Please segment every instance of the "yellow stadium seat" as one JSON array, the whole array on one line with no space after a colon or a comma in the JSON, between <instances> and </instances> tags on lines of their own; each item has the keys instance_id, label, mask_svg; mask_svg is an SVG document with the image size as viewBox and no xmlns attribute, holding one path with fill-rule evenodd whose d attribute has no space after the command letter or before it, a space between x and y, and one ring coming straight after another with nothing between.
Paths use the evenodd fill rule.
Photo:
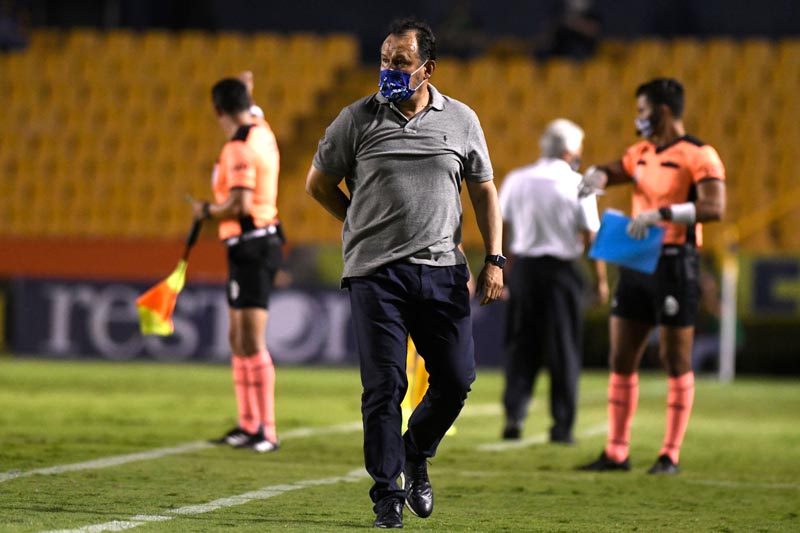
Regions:
<instances>
[{"instance_id":1,"label":"yellow stadium seat","mask_svg":"<svg viewBox=\"0 0 800 533\"><path fill-rule=\"evenodd\" d=\"M704 67L702 59L705 54L705 42L692 38L681 38L674 40L668 44L668 49L665 55L667 66L666 66L668 74L682 81L686 85L693 84L704 72Z\"/></svg>"},{"instance_id":2,"label":"yellow stadium seat","mask_svg":"<svg viewBox=\"0 0 800 533\"><path fill-rule=\"evenodd\" d=\"M539 82L539 71L536 65L533 61L522 58L510 58L501 65L501 77L499 81L503 82L508 88L517 88L526 89L535 88Z\"/></svg>"},{"instance_id":3,"label":"yellow stadium seat","mask_svg":"<svg viewBox=\"0 0 800 533\"><path fill-rule=\"evenodd\" d=\"M101 46L102 38L101 34L96 30L92 28L71 28L67 33L65 46L70 53L77 53L81 54L86 53L94 55L103 51Z\"/></svg>"},{"instance_id":4,"label":"yellow stadium seat","mask_svg":"<svg viewBox=\"0 0 800 533\"><path fill-rule=\"evenodd\" d=\"M29 41L28 52L38 55L51 52L63 48L66 36L64 31L56 28L37 28L35 31L31 32Z\"/></svg>"},{"instance_id":5,"label":"yellow stadium seat","mask_svg":"<svg viewBox=\"0 0 800 533\"><path fill-rule=\"evenodd\" d=\"M176 35L175 43L173 52L175 56L184 59L200 58L207 59L211 52L212 48L212 40L207 32L198 30L184 30Z\"/></svg>"},{"instance_id":6,"label":"yellow stadium seat","mask_svg":"<svg viewBox=\"0 0 800 533\"><path fill-rule=\"evenodd\" d=\"M139 43L138 50L141 55L145 57L161 57L165 58L170 56L174 51L176 47L177 41L174 35L167 31L161 30L151 30L142 34L141 43Z\"/></svg>"},{"instance_id":7,"label":"yellow stadium seat","mask_svg":"<svg viewBox=\"0 0 800 533\"><path fill-rule=\"evenodd\" d=\"M734 87L740 92L761 91L772 84L775 55L774 47L770 42L763 39L749 39L740 45L737 59L734 64L732 82Z\"/></svg>"},{"instance_id":8,"label":"yellow stadium seat","mask_svg":"<svg viewBox=\"0 0 800 533\"><path fill-rule=\"evenodd\" d=\"M738 54L738 45L736 41L729 37L715 37L707 40L706 46L707 48L707 59L714 62L733 65Z\"/></svg>"},{"instance_id":9,"label":"yellow stadium seat","mask_svg":"<svg viewBox=\"0 0 800 533\"><path fill-rule=\"evenodd\" d=\"M488 88L497 83L497 79L501 79L501 68L497 61L487 58L479 58L471 61L466 64L466 72L462 73L462 82L477 89Z\"/></svg>"},{"instance_id":10,"label":"yellow stadium seat","mask_svg":"<svg viewBox=\"0 0 800 533\"><path fill-rule=\"evenodd\" d=\"M640 67L648 65L663 63L666 53L667 43L660 39L641 39L631 43L629 56L627 62Z\"/></svg>"},{"instance_id":11,"label":"yellow stadium seat","mask_svg":"<svg viewBox=\"0 0 800 533\"><path fill-rule=\"evenodd\" d=\"M323 39L323 53L330 65L337 67L344 65L345 66L354 64L358 62L359 58L358 42L352 35L342 34L333 34Z\"/></svg>"},{"instance_id":12,"label":"yellow stadium seat","mask_svg":"<svg viewBox=\"0 0 800 533\"><path fill-rule=\"evenodd\" d=\"M286 53L291 57L302 62L305 62L324 52L320 38L313 34L307 33L297 33L292 35L288 39Z\"/></svg>"},{"instance_id":13,"label":"yellow stadium seat","mask_svg":"<svg viewBox=\"0 0 800 533\"><path fill-rule=\"evenodd\" d=\"M310 118L308 130L322 130L343 106L327 92L335 87L348 102L375 90L375 70L358 67L358 45L352 35L256 34L151 31L139 34L121 30L108 31L80 30L35 32L31 51L0 59L0 84L0 104L5 112L0 124L0 206L12 221L2 232L113 236L178 236L185 232L187 210L180 198L184 192L208 198L211 166L225 140L210 110L209 88L218 79L248 69L255 71L255 95L277 135L283 155L279 209L298 241L339 242L340 226L319 223L321 212L300 194L317 135L296 130L299 119ZM529 58L485 56L466 61L450 58L441 61L432 82L445 93L474 107L484 126L498 180L510 169L530 162L538 156L537 140L545 124L560 115L575 120L586 130L586 161L599 162L617 158L627 143L634 141L631 123L635 108L633 89L652 75L681 76L687 88L687 127L718 148L729 168L731 204L741 213L785 189L795 180L794 153L800 142L800 104L794 94L800 82L800 47L797 40L736 42L729 39L663 41L654 39L610 44L587 62L552 61L539 66ZM36 198L36 213L54 212L49 223L30 222L16 217L25 196ZM481 243L473 221L467 217L466 241ZM749 68L772 84L759 84L746 76ZM761 246L775 239L766 232L753 242ZM38 185L50 179L49 193ZM787 245L783 232L777 244ZM620 200L611 194L607 204Z\"/></svg>"},{"instance_id":14,"label":"yellow stadium seat","mask_svg":"<svg viewBox=\"0 0 800 533\"><path fill-rule=\"evenodd\" d=\"M773 70L773 87L782 95L786 95L796 99L796 88L800 82L800 39L784 39L777 46L777 55Z\"/></svg>"},{"instance_id":15,"label":"yellow stadium seat","mask_svg":"<svg viewBox=\"0 0 800 533\"><path fill-rule=\"evenodd\" d=\"M555 86L566 87L577 82L579 77L579 69L576 63L569 60L558 59L554 59L547 62L544 66L544 74L546 81L551 87Z\"/></svg>"},{"instance_id":16,"label":"yellow stadium seat","mask_svg":"<svg viewBox=\"0 0 800 533\"><path fill-rule=\"evenodd\" d=\"M268 76L272 74L271 70L280 64L286 52L286 39L281 35L274 33L258 33L245 40L244 44L246 57L250 58L253 64L251 68L254 70L259 69L266 72Z\"/></svg>"},{"instance_id":17,"label":"yellow stadium seat","mask_svg":"<svg viewBox=\"0 0 800 533\"><path fill-rule=\"evenodd\" d=\"M109 56L124 57L131 55L139 47L137 46L139 39L132 32L125 30L112 30L105 32L102 36L102 41L100 45L105 55Z\"/></svg>"}]
</instances>

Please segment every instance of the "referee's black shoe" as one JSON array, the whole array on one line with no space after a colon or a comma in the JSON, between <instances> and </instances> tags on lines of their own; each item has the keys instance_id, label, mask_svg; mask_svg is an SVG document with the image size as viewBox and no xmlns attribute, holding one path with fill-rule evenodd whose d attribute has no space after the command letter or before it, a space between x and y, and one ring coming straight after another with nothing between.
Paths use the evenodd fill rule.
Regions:
<instances>
[{"instance_id":1,"label":"referee's black shoe","mask_svg":"<svg viewBox=\"0 0 800 533\"><path fill-rule=\"evenodd\" d=\"M403 528L402 508L404 504L400 498L389 496L381 500L375 504L374 509L376 514L376 518L373 525L378 528Z\"/></svg>"},{"instance_id":2,"label":"referee's black shoe","mask_svg":"<svg viewBox=\"0 0 800 533\"><path fill-rule=\"evenodd\" d=\"M677 463L674 463L668 455L664 454L659 456L653 466L648 470L647 474L652 474L673 475L678 474L680 470Z\"/></svg>"},{"instance_id":3,"label":"referee's black shoe","mask_svg":"<svg viewBox=\"0 0 800 533\"><path fill-rule=\"evenodd\" d=\"M247 438L240 443L234 446L237 448L248 448L260 453L265 453L277 451L279 447L279 443L268 440L264 434L263 428L261 428L254 434L247 434Z\"/></svg>"},{"instance_id":4,"label":"referee's black shoe","mask_svg":"<svg viewBox=\"0 0 800 533\"><path fill-rule=\"evenodd\" d=\"M417 462L406 459L403 475L403 487L406 492L406 505L412 514L421 518L426 518L431 515L433 508L433 494L427 471L427 463L424 458L419 462Z\"/></svg>"},{"instance_id":5,"label":"referee's black shoe","mask_svg":"<svg viewBox=\"0 0 800 533\"><path fill-rule=\"evenodd\" d=\"M604 451L597 460L594 461L585 465L580 466L576 469L584 471L629 471L631 468L629 457L620 462L613 461L609 458Z\"/></svg>"},{"instance_id":6,"label":"referee's black shoe","mask_svg":"<svg viewBox=\"0 0 800 533\"><path fill-rule=\"evenodd\" d=\"M248 433L238 426L237 426L218 439L213 439L208 442L215 444L227 444L236 447L241 445L251 438L252 434Z\"/></svg>"}]
</instances>

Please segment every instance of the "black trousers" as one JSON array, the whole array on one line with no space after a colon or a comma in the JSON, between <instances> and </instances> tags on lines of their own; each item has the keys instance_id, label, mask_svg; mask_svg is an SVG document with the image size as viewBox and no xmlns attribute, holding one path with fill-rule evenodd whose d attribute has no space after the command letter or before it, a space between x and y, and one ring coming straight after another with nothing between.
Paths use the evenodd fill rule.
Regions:
<instances>
[{"instance_id":1,"label":"black trousers","mask_svg":"<svg viewBox=\"0 0 800 533\"><path fill-rule=\"evenodd\" d=\"M551 380L550 409L552 416L551 438L558 440L571 438L576 413L578 381L582 362L582 340L583 332L582 299L584 280L576 263L547 256L532 258L520 257L515 260L509 282L510 297L506 327L506 381L503 399L507 424L522 425L527 415L537 375L544 363L549 369Z\"/></svg>"},{"instance_id":2,"label":"black trousers","mask_svg":"<svg viewBox=\"0 0 800 533\"><path fill-rule=\"evenodd\" d=\"M405 497L405 493L398 485L397 481L407 458L418 461L434 456L439 443L460 412L475 377L474 349L467 282L469 274L466 265L435 267L405 263L392 263L365 277L348 278L353 321L363 389L362 402L365 466L375 483L369 492L374 503L388 496ZM407 342L409 333L424 360L429 376L429 389L409 420L407 433L401 435L402 419L401 404L408 386L406 371Z\"/></svg>"}]
</instances>

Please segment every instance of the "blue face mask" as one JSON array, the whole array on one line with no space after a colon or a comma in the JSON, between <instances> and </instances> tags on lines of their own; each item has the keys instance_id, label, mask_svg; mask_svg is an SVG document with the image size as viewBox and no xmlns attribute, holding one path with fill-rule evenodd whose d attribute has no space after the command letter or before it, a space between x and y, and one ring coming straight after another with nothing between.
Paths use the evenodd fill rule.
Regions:
<instances>
[{"instance_id":1,"label":"blue face mask","mask_svg":"<svg viewBox=\"0 0 800 533\"><path fill-rule=\"evenodd\" d=\"M635 125L637 134L646 139L651 137L655 131L652 121L648 118L644 119L635 118Z\"/></svg>"},{"instance_id":2,"label":"blue face mask","mask_svg":"<svg viewBox=\"0 0 800 533\"><path fill-rule=\"evenodd\" d=\"M380 71L379 83L378 87L381 95L391 102L396 104L408 100L415 92L424 81L424 78L414 89L409 86L410 80L413 75L425 66L427 59L420 67L411 73L392 69L384 69Z\"/></svg>"},{"instance_id":3,"label":"blue face mask","mask_svg":"<svg viewBox=\"0 0 800 533\"><path fill-rule=\"evenodd\" d=\"M648 118L642 119L636 118L635 121L637 132L642 138L648 139L654 135L656 131L660 118L659 114L654 109Z\"/></svg>"}]
</instances>

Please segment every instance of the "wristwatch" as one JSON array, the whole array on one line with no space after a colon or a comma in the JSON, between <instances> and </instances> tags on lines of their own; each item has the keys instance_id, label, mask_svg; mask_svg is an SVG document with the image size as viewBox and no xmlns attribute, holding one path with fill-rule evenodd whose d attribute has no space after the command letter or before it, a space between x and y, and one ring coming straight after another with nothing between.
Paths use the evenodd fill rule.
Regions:
<instances>
[{"instance_id":1,"label":"wristwatch","mask_svg":"<svg viewBox=\"0 0 800 533\"><path fill-rule=\"evenodd\" d=\"M502 269L503 269L506 263L506 257L500 254L494 255L488 254L485 258L485 263L490 263Z\"/></svg>"}]
</instances>

